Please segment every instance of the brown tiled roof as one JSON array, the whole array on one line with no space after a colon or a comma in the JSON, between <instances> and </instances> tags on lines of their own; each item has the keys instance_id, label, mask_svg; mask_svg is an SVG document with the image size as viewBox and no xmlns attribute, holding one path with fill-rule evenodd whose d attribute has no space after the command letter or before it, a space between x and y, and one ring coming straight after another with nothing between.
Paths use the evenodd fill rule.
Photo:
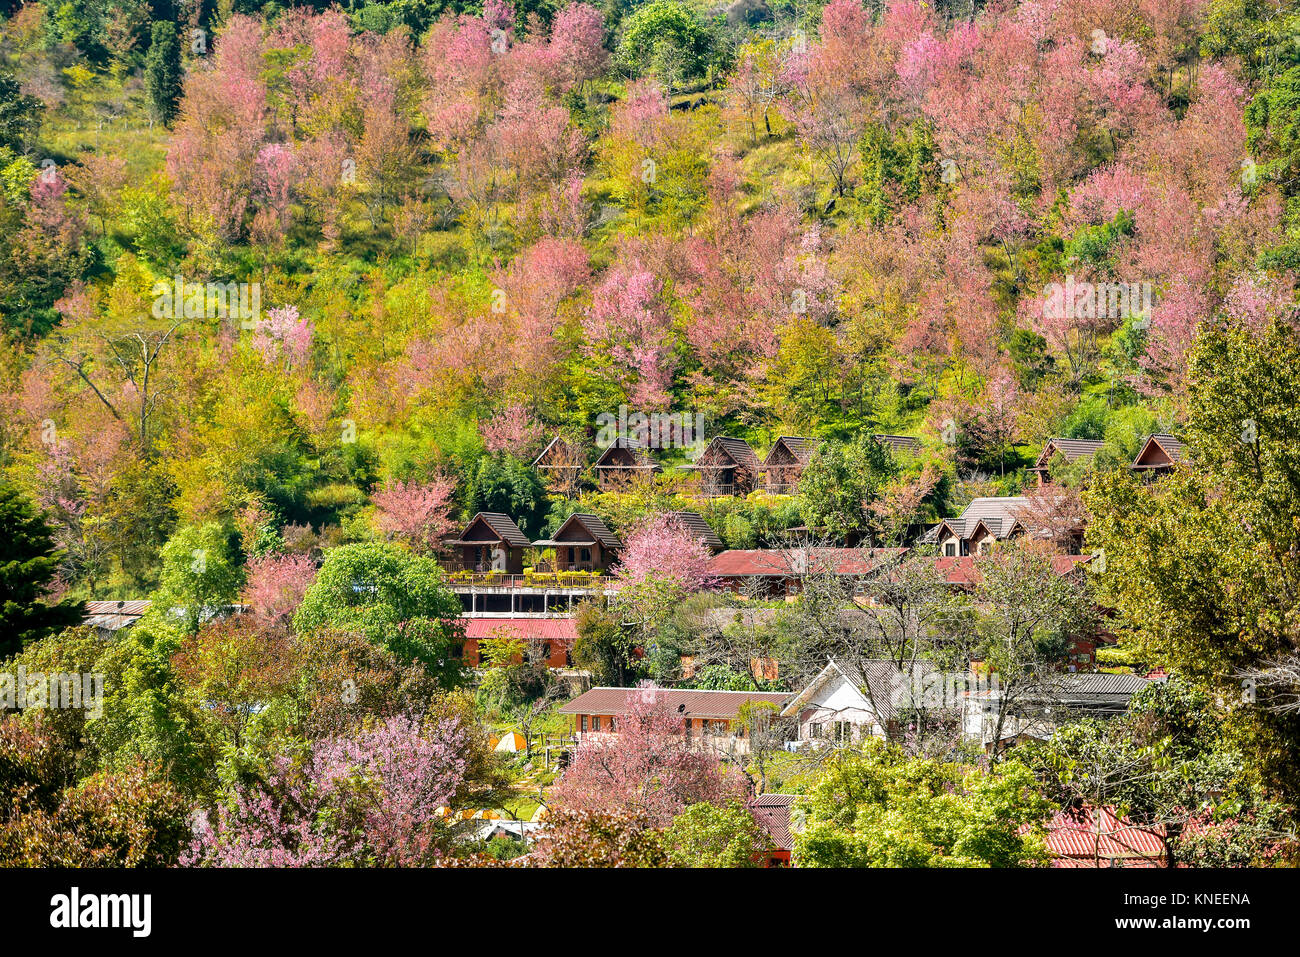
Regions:
<instances>
[{"instance_id":1,"label":"brown tiled roof","mask_svg":"<svg viewBox=\"0 0 1300 957\"><path fill-rule=\"evenodd\" d=\"M1042 469L1058 451L1070 462L1093 455L1105 443L1097 440L1058 438L1050 439L1045 445L1034 466Z\"/></svg>"},{"instance_id":2,"label":"brown tiled roof","mask_svg":"<svg viewBox=\"0 0 1300 957\"><path fill-rule=\"evenodd\" d=\"M946 518L928 530L921 540L925 542L937 542L940 525L947 525L961 540L968 540L981 520L999 541L1008 537L1015 525L1015 515L1028 504L1027 498L1020 496L1005 496L1001 497L981 497L973 499L962 512L961 516Z\"/></svg>"},{"instance_id":3,"label":"brown tiled roof","mask_svg":"<svg viewBox=\"0 0 1300 957\"><path fill-rule=\"evenodd\" d=\"M1158 467L1162 467L1164 463L1147 464L1142 461L1153 444L1160 450L1173 462L1181 462L1184 456L1184 444L1172 435L1157 433L1148 437L1134 461L1132 468L1139 469Z\"/></svg>"},{"instance_id":4,"label":"brown tiled roof","mask_svg":"<svg viewBox=\"0 0 1300 957\"><path fill-rule=\"evenodd\" d=\"M761 466L756 454L746 441L738 438L723 436L718 436L713 439L696 462L704 458L716 444L737 465L748 469L755 473L759 470Z\"/></svg>"},{"instance_id":5,"label":"brown tiled roof","mask_svg":"<svg viewBox=\"0 0 1300 957\"><path fill-rule=\"evenodd\" d=\"M723 542L714 530L698 513L690 511L677 511L665 513L679 521L707 547L713 550L721 550L725 547Z\"/></svg>"},{"instance_id":6,"label":"brown tiled roof","mask_svg":"<svg viewBox=\"0 0 1300 957\"><path fill-rule=\"evenodd\" d=\"M755 798L750 806L752 815L761 828L768 834L776 850L789 851L793 849L793 840L790 824L791 812L798 795L788 794L763 794Z\"/></svg>"},{"instance_id":7,"label":"brown tiled roof","mask_svg":"<svg viewBox=\"0 0 1300 957\"><path fill-rule=\"evenodd\" d=\"M764 460L764 466L771 464L772 456L779 446L784 446L798 463L807 465L818 443L817 439L813 438L793 436L781 436L776 441Z\"/></svg>"},{"instance_id":8,"label":"brown tiled roof","mask_svg":"<svg viewBox=\"0 0 1300 957\"><path fill-rule=\"evenodd\" d=\"M920 451L922 446L920 439L914 437L884 434L874 434L874 439L881 444L890 446L893 450L907 452L915 454Z\"/></svg>"},{"instance_id":9,"label":"brown tiled roof","mask_svg":"<svg viewBox=\"0 0 1300 957\"><path fill-rule=\"evenodd\" d=\"M539 547L547 547L560 543L559 536L571 523L578 522L592 537L592 541L599 542L605 549L616 550L621 548L622 544L600 517L589 513L574 513L566 519L551 538L537 541L532 544Z\"/></svg>"},{"instance_id":10,"label":"brown tiled roof","mask_svg":"<svg viewBox=\"0 0 1300 957\"><path fill-rule=\"evenodd\" d=\"M471 544L475 541L466 537L475 524L481 520L499 539L514 547L528 547L532 544L512 519L503 513L480 512L470 521L459 539L453 540L453 544Z\"/></svg>"},{"instance_id":11,"label":"brown tiled roof","mask_svg":"<svg viewBox=\"0 0 1300 957\"><path fill-rule=\"evenodd\" d=\"M620 437L601 453L593 467L600 469L618 469L622 468L637 469L659 469L658 464L652 461L644 448L635 442ZM608 464L607 459L619 450L626 450L632 454L635 464L628 466L621 466Z\"/></svg>"},{"instance_id":12,"label":"brown tiled roof","mask_svg":"<svg viewBox=\"0 0 1300 957\"><path fill-rule=\"evenodd\" d=\"M656 703L662 704L672 711L688 717L719 719L736 719L741 706L748 701L769 702L779 706L790 696L786 693L723 691L688 689L652 689L599 687L591 689L560 708L559 713L570 714L620 715L625 714L633 696L649 692L655 696Z\"/></svg>"}]
</instances>

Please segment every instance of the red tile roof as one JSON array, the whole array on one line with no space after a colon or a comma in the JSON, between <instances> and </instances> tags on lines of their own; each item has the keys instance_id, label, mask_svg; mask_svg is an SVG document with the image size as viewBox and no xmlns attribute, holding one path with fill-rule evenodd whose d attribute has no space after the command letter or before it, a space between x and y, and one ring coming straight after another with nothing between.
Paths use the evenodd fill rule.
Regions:
<instances>
[{"instance_id":1,"label":"red tile roof","mask_svg":"<svg viewBox=\"0 0 1300 957\"><path fill-rule=\"evenodd\" d=\"M598 687L591 689L560 708L560 713L574 714L621 715L627 712L632 696L649 692L655 695L656 702L687 717L719 719L736 719L741 706L748 701L768 702L779 706L789 697L788 693L698 690L694 689L655 689Z\"/></svg>"},{"instance_id":2,"label":"red tile roof","mask_svg":"<svg viewBox=\"0 0 1300 957\"><path fill-rule=\"evenodd\" d=\"M503 618L471 618L465 620L465 638L470 639L479 639L508 636L520 638L536 638L553 641L572 641L576 639L576 626L573 619L568 617L537 618L527 617L507 617Z\"/></svg>"},{"instance_id":3,"label":"red tile roof","mask_svg":"<svg viewBox=\"0 0 1300 957\"><path fill-rule=\"evenodd\" d=\"M1053 856L1053 867L1094 867L1098 866L1147 867L1160 867L1164 865L1164 846L1160 834L1155 830L1139 826L1124 818L1118 818L1112 807L1105 807L1097 814L1092 808L1057 812L1048 824L1046 842Z\"/></svg>"},{"instance_id":4,"label":"red tile roof","mask_svg":"<svg viewBox=\"0 0 1300 957\"><path fill-rule=\"evenodd\" d=\"M716 554L710 561L709 572L720 579L754 576L797 577L802 574L831 571L844 575L865 575L893 562L909 550L905 548L808 548L801 559L799 549L733 549ZM974 585L980 580L978 563L987 556L935 557L936 568L944 574L950 585ZM1052 558L1053 569L1060 575L1069 574L1091 559L1089 555L1057 555Z\"/></svg>"},{"instance_id":5,"label":"red tile roof","mask_svg":"<svg viewBox=\"0 0 1300 957\"><path fill-rule=\"evenodd\" d=\"M800 574L830 571L844 575L867 574L885 561L903 553L907 549L891 548L866 549L858 548L810 548L806 549L734 549L722 552L711 559L709 569L711 574L718 577L773 576L794 576Z\"/></svg>"},{"instance_id":6,"label":"red tile roof","mask_svg":"<svg viewBox=\"0 0 1300 957\"><path fill-rule=\"evenodd\" d=\"M797 796L792 794L764 794L755 798L750 807L751 813L758 824L769 836L776 850L789 851L793 849L793 839L790 826L791 811Z\"/></svg>"},{"instance_id":7,"label":"red tile roof","mask_svg":"<svg viewBox=\"0 0 1300 957\"><path fill-rule=\"evenodd\" d=\"M936 559L936 567L943 572L948 583L954 585L973 585L978 583L981 578L977 564L987 556L963 556L961 557L943 557ZM1091 555L1055 555L1052 559L1053 569L1060 575L1070 574L1091 559Z\"/></svg>"}]
</instances>

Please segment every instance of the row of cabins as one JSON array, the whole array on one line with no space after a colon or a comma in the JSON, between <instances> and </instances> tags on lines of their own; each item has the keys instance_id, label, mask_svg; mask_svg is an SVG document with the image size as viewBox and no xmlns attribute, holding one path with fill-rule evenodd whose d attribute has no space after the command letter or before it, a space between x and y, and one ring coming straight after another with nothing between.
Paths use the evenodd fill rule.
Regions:
<instances>
[{"instance_id":1,"label":"row of cabins","mask_svg":"<svg viewBox=\"0 0 1300 957\"><path fill-rule=\"evenodd\" d=\"M456 550L453 569L518 574L523 572L524 550L530 547L555 549L555 571L605 571L614 564L622 543L596 514L573 514L551 538L532 542L507 514L478 513L459 537L446 542ZM762 463L743 439L716 437L691 468L700 472L704 485L720 494L741 494L761 486L775 492L793 492L815 448L816 439L782 436ZM986 554L995 543L1012 539L1031 531L1023 513L1030 500L1023 496L975 498L959 516L946 518L923 534L921 544L938 544L940 555L951 557ZM1149 435L1132 465L1133 470L1158 476L1183 459L1183 444L1168 434ZM1103 443L1097 441L1054 438L1048 441L1031 470L1041 486L1047 484L1049 464L1059 454L1072 462L1095 454ZM722 551L723 543L697 512L673 513L696 532L712 551ZM876 439L896 450L915 452L920 448L917 438L877 435ZM1083 547L1083 523L1068 531L1062 546L1074 555ZM621 441L601 455L602 462L616 455L644 456ZM647 460L640 464L608 464L605 468L627 470L658 468ZM557 438L534 464L541 468L559 467L539 464L559 443Z\"/></svg>"},{"instance_id":2,"label":"row of cabins","mask_svg":"<svg viewBox=\"0 0 1300 957\"><path fill-rule=\"evenodd\" d=\"M793 494L818 442L814 437L780 436L762 460L746 440L720 435L711 441L695 461L681 467L699 475L701 493L711 497L742 495L761 490L774 494ZM649 455L647 449L631 440L619 439L603 450L591 468L600 490L614 490L625 487L636 478L646 479L663 470ZM557 437L532 461L532 467L560 482L575 483L585 466L585 456ZM921 441L915 437L878 434L873 438L895 451L916 454L921 450Z\"/></svg>"},{"instance_id":3,"label":"row of cabins","mask_svg":"<svg viewBox=\"0 0 1300 957\"><path fill-rule=\"evenodd\" d=\"M780 436L762 460L745 439L726 436L715 437L694 462L681 467L699 475L701 492L709 497L742 495L761 490L773 494L795 494L803 472L816 449L819 440L810 437ZM643 447L631 440L619 439L603 451L591 468L600 490L621 489L637 478L645 479L663 470ZM553 478L575 484L585 465L585 455L557 437L532 461L533 467ZM1183 456L1183 444L1171 434L1153 434L1147 438L1131 466L1136 471L1158 474L1173 467ZM1040 485L1048 483L1050 462L1059 453L1071 462L1093 455L1104 443L1095 440L1051 438L1029 471L1036 476ZM916 455L922 450L920 438L877 433L872 438L896 454Z\"/></svg>"},{"instance_id":4,"label":"row of cabins","mask_svg":"<svg viewBox=\"0 0 1300 957\"><path fill-rule=\"evenodd\" d=\"M1170 470L1184 458L1184 444L1172 435L1157 433L1146 438L1130 467L1133 471L1156 477ZM1053 438L1048 440L1034 464L1027 471L1036 476L1038 486L1050 484L1050 462L1060 454L1069 464L1093 456L1105 443L1096 440Z\"/></svg>"},{"instance_id":5,"label":"row of cabins","mask_svg":"<svg viewBox=\"0 0 1300 957\"><path fill-rule=\"evenodd\" d=\"M568 517L550 538L530 541L513 519L504 513L480 512L474 516L458 537L444 541L453 550L452 571L496 572L512 575L523 574L525 549L554 549L553 572L605 572L616 563L623 544L599 516L589 513L576 513ZM682 511L668 513L690 530L712 551L721 551L724 547L720 538L698 513Z\"/></svg>"}]
</instances>

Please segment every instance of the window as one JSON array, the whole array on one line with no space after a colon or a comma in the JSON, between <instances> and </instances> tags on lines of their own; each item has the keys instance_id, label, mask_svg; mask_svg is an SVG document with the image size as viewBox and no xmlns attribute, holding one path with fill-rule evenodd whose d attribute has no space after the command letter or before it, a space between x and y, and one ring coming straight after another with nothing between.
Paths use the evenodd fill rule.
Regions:
<instances>
[{"instance_id":1,"label":"window","mask_svg":"<svg viewBox=\"0 0 1300 957\"><path fill-rule=\"evenodd\" d=\"M580 548L580 561L583 563L589 563L591 560L591 549L586 547Z\"/></svg>"},{"instance_id":2,"label":"window","mask_svg":"<svg viewBox=\"0 0 1300 957\"><path fill-rule=\"evenodd\" d=\"M600 729L600 716L592 716L592 726L591 730L594 732L598 732Z\"/></svg>"},{"instance_id":3,"label":"window","mask_svg":"<svg viewBox=\"0 0 1300 957\"><path fill-rule=\"evenodd\" d=\"M579 721L580 719L580 731L584 733L588 730L588 724L586 715L581 715Z\"/></svg>"},{"instance_id":4,"label":"window","mask_svg":"<svg viewBox=\"0 0 1300 957\"><path fill-rule=\"evenodd\" d=\"M945 556L950 557L956 557L957 551L956 541L950 541L945 544Z\"/></svg>"},{"instance_id":5,"label":"window","mask_svg":"<svg viewBox=\"0 0 1300 957\"><path fill-rule=\"evenodd\" d=\"M834 724L834 736L836 741L846 743L852 741L852 730L853 726L850 722L836 721Z\"/></svg>"},{"instance_id":6,"label":"window","mask_svg":"<svg viewBox=\"0 0 1300 957\"><path fill-rule=\"evenodd\" d=\"M822 723L818 722L810 723L809 737L814 739L821 738L822 734Z\"/></svg>"}]
</instances>

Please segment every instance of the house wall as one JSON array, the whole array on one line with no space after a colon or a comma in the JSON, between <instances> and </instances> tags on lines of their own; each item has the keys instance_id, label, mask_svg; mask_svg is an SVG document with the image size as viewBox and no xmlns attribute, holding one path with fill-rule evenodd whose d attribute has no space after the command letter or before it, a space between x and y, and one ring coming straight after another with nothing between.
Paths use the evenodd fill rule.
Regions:
<instances>
[{"instance_id":1,"label":"house wall","mask_svg":"<svg viewBox=\"0 0 1300 957\"><path fill-rule=\"evenodd\" d=\"M855 726L854 740L860 739L863 733L884 737L884 730L877 721L869 701L852 683L842 676L835 676L826 682L810 699L804 706L799 715L799 740L816 740L819 736L813 734L813 724L822 725L820 738L830 738L833 722L848 722Z\"/></svg>"},{"instance_id":2,"label":"house wall","mask_svg":"<svg viewBox=\"0 0 1300 957\"><path fill-rule=\"evenodd\" d=\"M605 548L599 541L590 546L582 546L562 544L555 546L557 567L562 570L607 570L616 560L616 552ZM582 557L584 547L588 550L589 556L585 561Z\"/></svg>"},{"instance_id":3,"label":"house wall","mask_svg":"<svg viewBox=\"0 0 1300 957\"><path fill-rule=\"evenodd\" d=\"M748 737L729 720L691 718L686 721L685 735L693 747L708 749L721 749L744 755L750 751ZM571 728L576 739L581 743L585 740L609 740L616 735L616 720L610 716L584 715L574 714L572 718Z\"/></svg>"},{"instance_id":4,"label":"house wall","mask_svg":"<svg viewBox=\"0 0 1300 957\"><path fill-rule=\"evenodd\" d=\"M546 667L559 669L572 666L571 657L572 642L564 639L546 640L544 650L547 654L546 661ZM463 659L468 666L477 668L480 664L479 645L479 639L471 638L465 640L463 647ZM517 665L522 663L522 655L516 655L514 661Z\"/></svg>"}]
</instances>

